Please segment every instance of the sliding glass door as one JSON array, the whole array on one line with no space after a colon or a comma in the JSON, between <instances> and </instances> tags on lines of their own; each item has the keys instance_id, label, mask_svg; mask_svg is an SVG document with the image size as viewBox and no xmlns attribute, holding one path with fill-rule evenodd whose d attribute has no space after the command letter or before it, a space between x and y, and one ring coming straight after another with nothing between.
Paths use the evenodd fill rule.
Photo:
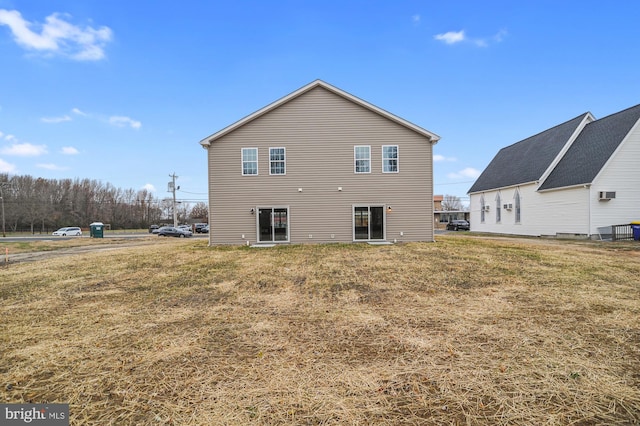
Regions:
<instances>
[{"instance_id":1,"label":"sliding glass door","mask_svg":"<svg viewBox=\"0 0 640 426\"><path fill-rule=\"evenodd\" d=\"M288 208L285 207L279 208L266 207L268 208L258 208L258 242L286 242L289 240L288 223Z\"/></svg>"},{"instance_id":2,"label":"sliding glass door","mask_svg":"<svg viewBox=\"0 0 640 426\"><path fill-rule=\"evenodd\" d=\"M384 206L354 206L353 211L353 232L354 240L360 240L364 241L375 240L385 240L385 223Z\"/></svg>"}]
</instances>

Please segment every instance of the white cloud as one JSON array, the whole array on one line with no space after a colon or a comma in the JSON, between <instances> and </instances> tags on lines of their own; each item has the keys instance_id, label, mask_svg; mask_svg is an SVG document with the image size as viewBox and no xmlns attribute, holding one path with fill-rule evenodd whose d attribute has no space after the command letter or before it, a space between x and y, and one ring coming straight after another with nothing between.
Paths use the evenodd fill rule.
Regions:
<instances>
[{"instance_id":1,"label":"white cloud","mask_svg":"<svg viewBox=\"0 0 640 426\"><path fill-rule=\"evenodd\" d=\"M3 132L0 131L0 137L1 139L4 135Z\"/></svg>"},{"instance_id":2,"label":"white cloud","mask_svg":"<svg viewBox=\"0 0 640 426\"><path fill-rule=\"evenodd\" d=\"M8 134L4 136L4 139L9 142L16 141L17 139L14 135L10 134Z\"/></svg>"},{"instance_id":3,"label":"white cloud","mask_svg":"<svg viewBox=\"0 0 640 426\"><path fill-rule=\"evenodd\" d=\"M82 116L87 116L87 114L82 111L81 110L77 108L73 108L72 111L74 114Z\"/></svg>"},{"instance_id":4,"label":"white cloud","mask_svg":"<svg viewBox=\"0 0 640 426\"><path fill-rule=\"evenodd\" d=\"M75 155L79 154L79 151L75 148L70 146L68 147L63 147L61 151L62 154L67 155Z\"/></svg>"},{"instance_id":5,"label":"white cloud","mask_svg":"<svg viewBox=\"0 0 640 426\"><path fill-rule=\"evenodd\" d=\"M47 169L45 170L59 171L68 169L66 167L62 167L51 163L46 163L42 164L38 164L36 165L38 168Z\"/></svg>"},{"instance_id":6,"label":"white cloud","mask_svg":"<svg viewBox=\"0 0 640 426\"><path fill-rule=\"evenodd\" d=\"M47 123L54 124L73 120L69 117L71 116L65 115L61 117L45 117L41 118L41 122Z\"/></svg>"},{"instance_id":7,"label":"white cloud","mask_svg":"<svg viewBox=\"0 0 640 426\"><path fill-rule=\"evenodd\" d=\"M416 14L412 16L412 21L415 25L419 25L421 20L421 16L418 14Z\"/></svg>"},{"instance_id":8,"label":"white cloud","mask_svg":"<svg viewBox=\"0 0 640 426\"><path fill-rule=\"evenodd\" d=\"M498 43L503 41L504 39L508 34L507 30L503 29L496 34L492 37L493 41L498 42Z\"/></svg>"},{"instance_id":9,"label":"white cloud","mask_svg":"<svg viewBox=\"0 0 640 426\"><path fill-rule=\"evenodd\" d=\"M85 61L99 60L105 57L104 50L105 44L112 39L112 32L110 28L104 26L97 29L87 26L83 28L72 24L67 21L71 16L64 14L55 13L45 18L45 24L32 23L24 19L19 11L13 10L0 9L0 25L5 25L9 27L16 42L24 48L50 54L57 54L69 57L76 60ZM31 29L38 28L39 33Z\"/></svg>"},{"instance_id":10,"label":"white cloud","mask_svg":"<svg viewBox=\"0 0 640 426\"><path fill-rule=\"evenodd\" d=\"M156 192L156 190L155 186L149 183L143 186L142 189L146 190L150 192Z\"/></svg>"},{"instance_id":11,"label":"white cloud","mask_svg":"<svg viewBox=\"0 0 640 426\"><path fill-rule=\"evenodd\" d=\"M125 116L113 116L109 118L109 124L119 127L123 127L130 126L131 128L138 129L141 127L141 122L137 121Z\"/></svg>"},{"instance_id":12,"label":"white cloud","mask_svg":"<svg viewBox=\"0 0 640 426\"><path fill-rule=\"evenodd\" d=\"M16 171L16 166L7 162L0 158L0 173L12 173Z\"/></svg>"},{"instance_id":13,"label":"white cloud","mask_svg":"<svg viewBox=\"0 0 640 426\"><path fill-rule=\"evenodd\" d=\"M16 144L0 149L0 153L5 155L24 156L37 156L45 154L49 151L47 151L46 145L35 145L28 143L22 143L20 144Z\"/></svg>"},{"instance_id":14,"label":"white cloud","mask_svg":"<svg viewBox=\"0 0 640 426\"><path fill-rule=\"evenodd\" d=\"M451 179L467 178L471 178L475 179L479 177L481 173L482 172L474 168L469 167L461 170L455 173L450 173L446 176Z\"/></svg>"},{"instance_id":15,"label":"white cloud","mask_svg":"<svg viewBox=\"0 0 640 426\"><path fill-rule=\"evenodd\" d=\"M479 47L488 47L492 43L498 43L502 42L509 32L503 29L494 35L489 37L481 38L468 38L466 35L464 30L457 32L449 32L435 35L434 39L441 41L447 44L454 44L464 42L472 43Z\"/></svg>"},{"instance_id":16,"label":"white cloud","mask_svg":"<svg viewBox=\"0 0 640 426\"><path fill-rule=\"evenodd\" d=\"M449 32L435 35L434 38L437 40L445 42L447 44L453 44L461 42L465 40L465 34L464 30L457 32Z\"/></svg>"},{"instance_id":17,"label":"white cloud","mask_svg":"<svg viewBox=\"0 0 640 426\"><path fill-rule=\"evenodd\" d=\"M442 155L437 154L433 156L433 161L436 162L453 162L457 161L457 158L453 157L446 157Z\"/></svg>"}]
</instances>

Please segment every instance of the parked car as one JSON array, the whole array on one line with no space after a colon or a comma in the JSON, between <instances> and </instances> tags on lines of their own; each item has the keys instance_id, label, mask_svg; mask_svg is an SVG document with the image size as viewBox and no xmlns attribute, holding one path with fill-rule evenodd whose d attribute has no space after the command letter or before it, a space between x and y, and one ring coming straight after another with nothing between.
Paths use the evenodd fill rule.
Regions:
<instances>
[{"instance_id":1,"label":"parked car","mask_svg":"<svg viewBox=\"0 0 640 426\"><path fill-rule=\"evenodd\" d=\"M63 227L52 233L52 235L57 236L81 236L82 234L81 228L77 227Z\"/></svg>"},{"instance_id":2,"label":"parked car","mask_svg":"<svg viewBox=\"0 0 640 426\"><path fill-rule=\"evenodd\" d=\"M468 221L466 220L452 220L446 225L446 229L448 230L452 230L456 231L461 230L470 230L470 225Z\"/></svg>"},{"instance_id":3,"label":"parked car","mask_svg":"<svg viewBox=\"0 0 640 426\"><path fill-rule=\"evenodd\" d=\"M185 230L192 231L192 229L191 225L184 224L182 225L178 225L177 228Z\"/></svg>"},{"instance_id":4,"label":"parked car","mask_svg":"<svg viewBox=\"0 0 640 426\"><path fill-rule=\"evenodd\" d=\"M202 227L200 231L202 233L209 233L209 224L206 224L206 226Z\"/></svg>"},{"instance_id":5,"label":"parked car","mask_svg":"<svg viewBox=\"0 0 640 426\"><path fill-rule=\"evenodd\" d=\"M170 226L165 226L158 229L157 236L168 236L184 238L185 237L190 237L194 234L190 231Z\"/></svg>"},{"instance_id":6,"label":"parked car","mask_svg":"<svg viewBox=\"0 0 640 426\"><path fill-rule=\"evenodd\" d=\"M194 229L196 233L202 233L205 226L208 230L208 224L206 223L195 223L194 225ZM208 232L208 231L209 230L205 231Z\"/></svg>"},{"instance_id":7,"label":"parked car","mask_svg":"<svg viewBox=\"0 0 640 426\"><path fill-rule=\"evenodd\" d=\"M156 232L160 227L158 225L151 225L149 228L149 233L158 233Z\"/></svg>"}]
</instances>

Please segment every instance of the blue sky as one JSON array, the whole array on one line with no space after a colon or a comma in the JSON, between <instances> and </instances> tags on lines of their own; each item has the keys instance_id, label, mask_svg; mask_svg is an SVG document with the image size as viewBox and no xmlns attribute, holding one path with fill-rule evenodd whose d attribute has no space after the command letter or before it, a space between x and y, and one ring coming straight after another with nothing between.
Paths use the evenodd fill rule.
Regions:
<instances>
[{"instance_id":1,"label":"blue sky","mask_svg":"<svg viewBox=\"0 0 640 426\"><path fill-rule=\"evenodd\" d=\"M143 0L81 1L0 0L0 172L58 179L66 178L95 179L125 189L151 188L159 199L166 197L170 173L178 174L178 198L189 202L206 201L207 184L206 153L198 141L318 78L443 137L434 149L434 193L456 195L467 201L466 191L499 149L591 110L597 119L640 103L640 2L636 1L395 1L184 1Z\"/></svg>"}]
</instances>

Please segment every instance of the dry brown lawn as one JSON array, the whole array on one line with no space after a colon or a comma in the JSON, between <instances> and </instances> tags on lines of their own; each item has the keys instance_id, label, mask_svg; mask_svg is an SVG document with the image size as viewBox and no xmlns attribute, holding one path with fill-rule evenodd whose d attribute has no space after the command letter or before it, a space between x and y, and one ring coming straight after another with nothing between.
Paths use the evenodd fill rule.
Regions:
<instances>
[{"instance_id":1,"label":"dry brown lawn","mask_svg":"<svg viewBox=\"0 0 640 426\"><path fill-rule=\"evenodd\" d=\"M493 425L637 424L640 420L640 245L481 238L455 235L438 237L437 243L387 245L298 245L261 249L238 247L209 248L203 240L162 239L150 246L71 255L0 267L0 394L6 403L41 402L69 403L72 425L396 425L454 424Z\"/></svg>"}]
</instances>

